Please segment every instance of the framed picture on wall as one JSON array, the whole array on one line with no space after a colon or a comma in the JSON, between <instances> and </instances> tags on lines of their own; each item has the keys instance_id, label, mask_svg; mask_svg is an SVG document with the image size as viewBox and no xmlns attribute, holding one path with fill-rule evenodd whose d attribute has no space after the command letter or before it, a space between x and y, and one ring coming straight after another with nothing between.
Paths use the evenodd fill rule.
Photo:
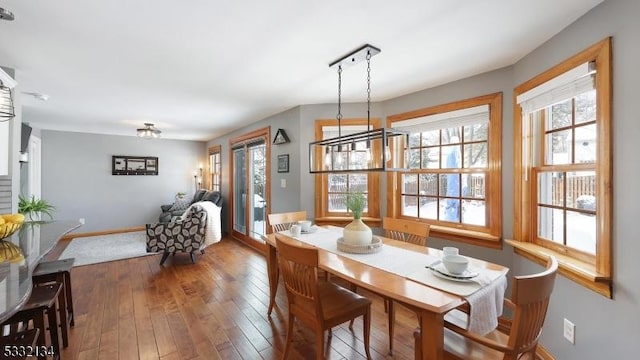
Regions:
<instances>
[{"instance_id":1,"label":"framed picture on wall","mask_svg":"<svg viewBox=\"0 0 640 360\"><path fill-rule=\"evenodd\" d=\"M288 173L289 171L289 157L288 153L283 155L278 155L277 160L277 172L280 173Z\"/></svg>"},{"instance_id":2,"label":"framed picture on wall","mask_svg":"<svg viewBox=\"0 0 640 360\"><path fill-rule=\"evenodd\" d=\"M131 156L115 155L112 158L112 175L158 175L158 157Z\"/></svg>"}]
</instances>

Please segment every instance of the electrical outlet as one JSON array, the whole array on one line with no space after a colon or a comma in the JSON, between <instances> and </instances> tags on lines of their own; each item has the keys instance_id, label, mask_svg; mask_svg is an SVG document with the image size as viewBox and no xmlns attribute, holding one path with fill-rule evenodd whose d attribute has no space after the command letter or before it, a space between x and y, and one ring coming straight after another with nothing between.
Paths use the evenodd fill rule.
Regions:
<instances>
[{"instance_id":1,"label":"electrical outlet","mask_svg":"<svg viewBox=\"0 0 640 360\"><path fill-rule=\"evenodd\" d=\"M564 321L564 329L563 333L566 340L573 344L575 344L575 326L572 322L565 318Z\"/></svg>"}]
</instances>

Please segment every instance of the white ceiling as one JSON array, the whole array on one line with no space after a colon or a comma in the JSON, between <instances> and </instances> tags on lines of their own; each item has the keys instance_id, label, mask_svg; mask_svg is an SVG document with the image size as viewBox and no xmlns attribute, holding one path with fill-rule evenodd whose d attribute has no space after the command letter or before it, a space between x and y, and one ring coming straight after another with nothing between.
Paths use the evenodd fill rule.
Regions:
<instances>
[{"instance_id":1,"label":"white ceiling","mask_svg":"<svg viewBox=\"0 0 640 360\"><path fill-rule=\"evenodd\" d=\"M21 92L40 92L51 97L45 102L23 95L23 120L38 128L110 134L131 135L145 122L152 122L163 131L163 138L208 140L300 104L335 103L337 95L337 75L327 64L366 43L379 47L383 51L372 59L372 101L380 101L513 64L603 0L350 0L216 0L171 1L167 0L68 0L62 1L0 0L0 6L14 12L16 20L12 22L0 21L0 65L16 69ZM365 101L365 67L362 63L343 72L343 97L348 103Z\"/></svg>"}]
</instances>

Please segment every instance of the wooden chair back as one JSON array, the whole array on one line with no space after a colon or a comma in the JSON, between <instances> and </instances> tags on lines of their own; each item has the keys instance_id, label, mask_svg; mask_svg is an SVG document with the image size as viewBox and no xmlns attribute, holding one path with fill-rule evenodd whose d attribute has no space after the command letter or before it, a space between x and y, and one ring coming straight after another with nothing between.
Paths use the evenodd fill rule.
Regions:
<instances>
[{"instance_id":1,"label":"wooden chair back","mask_svg":"<svg viewBox=\"0 0 640 360\"><path fill-rule=\"evenodd\" d=\"M297 318L315 330L316 334L316 359L324 359L324 331L347 321L363 315L363 335L367 360L371 359L369 347L370 327L370 316L371 301L332 282L318 280L318 249L301 243L292 238L282 234L275 233L279 267L282 274L287 294L289 309L289 316L286 343L282 358L286 359L292 344L294 319ZM353 320L349 326L352 331Z\"/></svg>"},{"instance_id":2,"label":"wooden chair back","mask_svg":"<svg viewBox=\"0 0 640 360\"><path fill-rule=\"evenodd\" d=\"M515 309L510 331L508 347L513 350L513 354L520 354L528 351L536 347L540 336L545 319L550 297L553 289L558 266L557 261L555 257L550 257L547 264L547 268L542 273L525 276L515 276L512 283L512 296L511 301Z\"/></svg>"},{"instance_id":3,"label":"wooden chair back","mask_svg":"<svg viewBox=\"0 0 640 360\"><path fill-rule=\"evenodd\" d=\"M318 295L318 252L317 248L293 243L291 238L281 234L275 233L276 245L278 252L278 260L280 271L282 275L286 289L289 306L289 311L302 320L309 324L321 325L322 313L322 305Z\"/></svg>"},{"instance_id":4,"label":"wooden chair back","mask_svg":"<svg viewBox=\"0 0 640 360\"><path fill-rule=\"evenodd\" d=\"M385 231L385 236L393 239L415 244L422 246L426 246L430 228L429 224L416 221L385 217L383 221L383 228Z\"/></svg>"},{"instance_id":5,"label":"wooden chair back","mask_svg":"<svg viewBox=\"0 0 640 360\"><path fill-rule=\"evenodd\" d=\"M512 283L512 300L505 299L505 305L514 311L512 320L504 318L498 329L484 336L470 331L455 324L445 321L445 344L446 358L464 359L501 360L534 359L537 346L544 322L558 267L556 257L550 257L547 264L547 268L541 273L525 276L515 276ZM416 358L422 357L422 350L420 344L420 329L413 334L416 339L415 354Z\"/></svg>"},{"instance_id":6,"label":"wooden chair back","mask_svg":"<svg viewBox=\"0 0 640 360\"><path fill-rule=\"evenodd\" d=\"M268 214L268 220L273 232L277 232L281 231L288 230L291 225L299 221L307 219L307 211L297 211L299 212L276 213L272 214Z\"/></svg>"}]
</instances>

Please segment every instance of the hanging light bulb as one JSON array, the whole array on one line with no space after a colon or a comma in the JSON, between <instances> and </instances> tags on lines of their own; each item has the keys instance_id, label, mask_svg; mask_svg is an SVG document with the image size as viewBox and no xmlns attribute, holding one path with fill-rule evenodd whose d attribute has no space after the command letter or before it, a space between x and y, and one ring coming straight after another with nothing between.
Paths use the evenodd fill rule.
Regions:
<instances>
[{"instance_id":1,"label":"hanging light bulb","mask_svg":"<svg viewBox=\"0 0 640 360\"><path fill-rule=\"evenodd\" d=\"M332 158L331 155L331 151L330 146L326 146L325 149L324 163L324 167L328 169L330 168Z\"/></svg>"},{"instance_id":2,"label":"hanging light bulb","mask_svg":"<svg viewBox=\"0 0 640 360\"><path fill-rule=\"evenodd\" d=\"M366 144L365 155L365 159L369 167L370 165L371 167L371 162L373 159L371 148L371 141L369 140L367 140Z\"/></svg>"},{"instance_id":3,"label":"hanging light bulb","mask_svg":"<svg viewBox=\"0 0 640 360\"><path fill-rule=\"evenodd\" d=\"M343 165L344 162L342 145L337 145L337 151L334 152L335 156L335 162L336 168L341 169L342 169Z\"/></svg>"},{"instance_id":4,"label":"hanging light bulb","mask_svg":"<svg viewBox=\"0 0 640 360\"><path fill-rule=\"evenodd\" d=\"M391 160L391 151L389 146L388 143L387 143L385 147L385 158L387 162Z\"/></svg>"},{"instance_id":5,"label":"hanging light bulb","mask_svg":"<svg viewBox=\"0 0 640 360\"><path fill-rule=\"evenodd\" d=\"M358 166L357 161L358 159L357 158L356 143L352 141L349 153L349 167L352 168L356 169Z\"/></svg>"}]
</instances>

